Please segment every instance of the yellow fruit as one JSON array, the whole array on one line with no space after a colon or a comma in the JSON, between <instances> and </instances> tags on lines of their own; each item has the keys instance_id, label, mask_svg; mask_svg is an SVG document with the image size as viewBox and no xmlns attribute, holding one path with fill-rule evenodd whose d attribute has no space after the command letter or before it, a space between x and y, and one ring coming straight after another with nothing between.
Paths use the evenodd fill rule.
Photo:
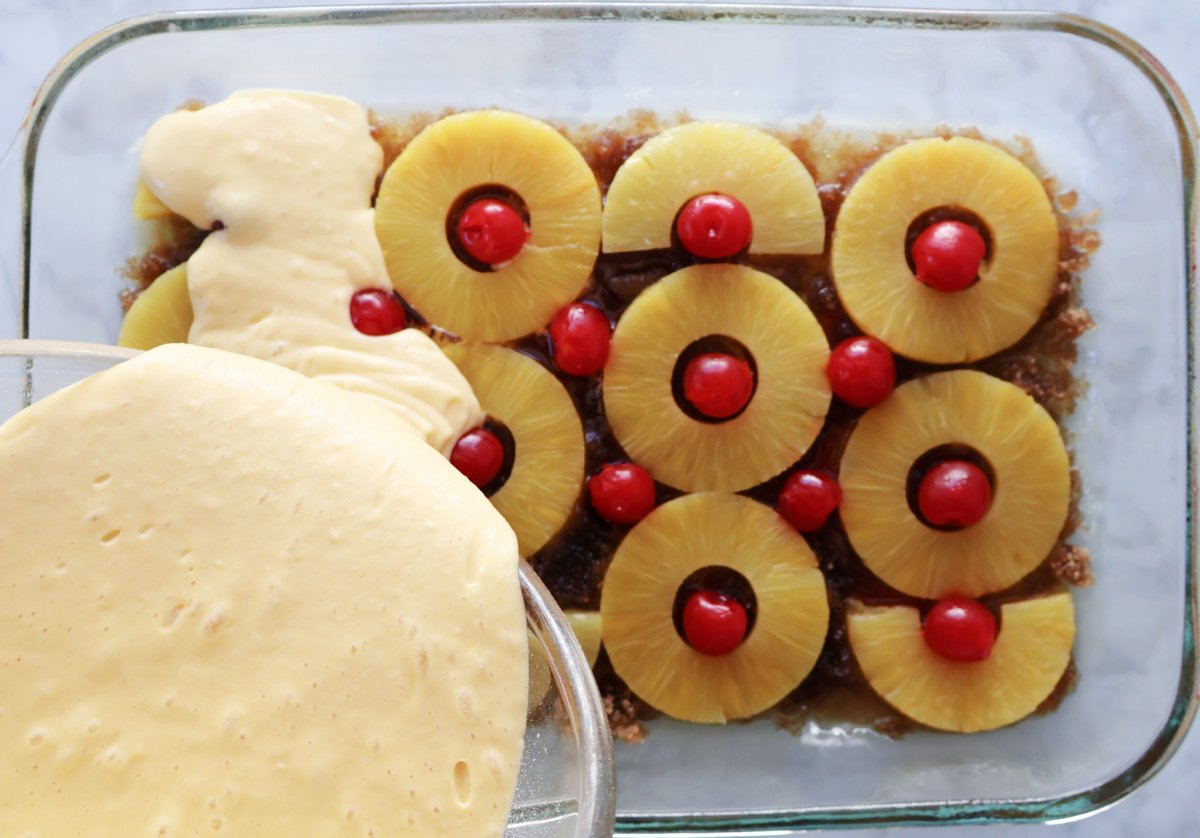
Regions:
<instances>
[{"instance_id":1,"label":"yellow fruit","mask_svg":"<svg viewBox=\"0 0 1200 838\"><path fill-rule=\"evenodd\" d=\"M1030 170L1005 151L982 141L958 137L922 139L908 143L879 158L853 185L836 219L830 264L838 294L854 323L904 356L933 363L958 363L989 356L1017 342L1037 321L1055 288L1058 254L1058 224L1044 186ZM978 283L960 292L941 292L918 281L906 260L906 238L911 222L928 211L945 207L965 209L983 221L991 235L991 255L980 268Z\"/></svg>"},{"instance_id":2,"label":"yellow fruit","mask_svg":"<svg viewBox=\"0 0 1200 838\"><path fill-rule=\"evenodd\" d=\"M920 614L913 606L867 606L852 600L848 603L847 624L851 648L870 686L895 709L918 722L938 729L967 733L994 729L1016 722L1033 712L1052 692L1070 663L1075 627L1071 594L1063 592L1001 606L1000 629L989 657L981 662L962 662L946 659L929 648L923 637Z\"/></svg>"},{"instance_id":3,"label":"yellow fruit","mask_svg":"<svg viewBox=\"0 0 1200 838\"><path fill-rule=\"evenodd\" d=\"M136 219L149 220L163 218L173 215L172 211L141 181L139 180L133 203L133 213Z\"/></svg>"},{"instance_id":4,"label":"yellow fruit","mask_svg":"<svg viewBox=\"0 0 1200 838\"><path fill-rule=\"evenodd\" d=\"M687 721L714 723L751 716L773 706L807 676L821 651L828 626L829 612L824 578L806 541L770 508L742 496L704 493L684 496L658 507L627 534L615 553L602 587L601 613L604 644L616 672L639 697L666 714ZM739 572L754 590L758 616L743 644L727 655L709 656L692 649L680 636L673 621L674 604L679 587L695 571L715 565Z\"/></svg>"},{"instance_id":5,"label":"yellow fruit","mask_svg":"<svg viewBox=\"0 0 1200 838\"><path fill-rule=\"evenodd\" d=\"M727 194L740 200L751 213L753 233L748 252L774 254L816 254L824 250L825 218L813 179L800 160L779 141L758 129L730 123L694 122L670 129L649 140L619 168L607 192L603 222L603 248L610 253L665 248L671 246L673 226L680 210L692 197L712 193Z\"/></svg>"},{"instance_id":6,"label":"yellow fruit","mask_svg":"<svg viewBox=\"0 0 1200 838\"><path fill-rule=\"evenodd\" d=\"M590 667L594 666L599 654L601 643L601 624L599 612L569 610L564 613L583 650ZM551 688L552 676L549 663L539 641L530 632L529 641L530 697L529 702L531 707L539 705Z\"/></svg>"},{"instance_id":7,"label":"yellow fruit","mask_svg":"<svg viewBox=\"0 0 1200 838\"><path fill-rule=\"evenodd\" d=\"M529 647L528 663L529 673L529 696L528 703L531 710L541 704L550 690L553 680L550 664L541 642L530 632L528 637Z\"/></svg>"},{"instance_id":8,"label":"yellow fruit","mask_svg":"<svg viewBox=\"0 0 1200 838\"><path fill-rule=\"evenodd\" d=\"M961 370L935 374L906 383L860 419L847 444L840 467L841 518L850 541L869 569L889 585L912 596L934 599L953 594L975 597L1007 588L1036 568L1054 548L1068 514L1070 493L1069 459L1061 436L1052 417L1019 387L976 371ZM995 473L991 505L983 519L971 526L952 531L933 529L922 522L910 508L906 489L910 468L923 454L946 444L966 445L981 454Z\"/></svg>"},{"instance_id":9,"label":"yellow fruit","mask_svg":"<svg viewBox=\"0 0 1200 838\"><path fill-rule=\"evenodd\" d=\"M186 343L193 318L193 312L188 291L186 262L161 274L139 295L126 314L119 333L118 345L127 348L146 350L167 343Z\"/></svg>"},{"instance_id":10,"label":"yellow fruit","mask_svg":"<svg viewBox=\"0 0 1200 838\"><path fill-rule=\"evenodd\" d=\"M389 168L382 181L376 205L376 226L390 275L397 290L432 323L465 338L484 342L516 339L546 325L560 307L574 299L586 285L600 244L600 196L595 177L580 153L552 127L527 117L501 111L481 111L452 115L432 124L413 139ZM491 272L475 271L456 256L448 238L447 219L463 194L484 186L500 186L517 194L529 210L530 239L514 260Z\"/></svg>"},{"instance_id":11,"label":"yellow fruit","mask_svg":"<svg viewBox=\"0 0 1200 838\"><path fill-rule=\"evenodd\" d=\"M831 398L825 370L830 350L821 327L805 303L778 280L740 265L706 264L689 267L669 275L639 295L617 323L602 383L606 415L619 442L633 459L650 470L657 480L685 491L738 491L763 482L786 469L803 455L819 432ZM671 380L679 355L695 341L713 335L733 338L749 350L757 367L757 388L745 411L728 421L713 423L692 418L675 402Z\"/></svg>"},{"instance_id":12,"label":"yellow fruit","mask_svg":"<svg viewBox=\"0 0 1200 838\"><path fill-rule=\"evenodd\" d=\"M601 619L599 611L589 611L569 610L564 613L583 650L589 665L594 666L598 657L601 645Z\"/></svg>"},{"instance_id":13,"label":"yellow fruit","mask_svg":"<svg viewBox=\"0 0 1200 838\"><path fill-rule=\"evenodd\" d=\"M532 358L513 350L498 346L450 344L443 347L477 395L484 413L506 425L514 440L513 464L508 480L489 499L516 532L522 557L531 557L564 525L579 495L584 477L584 442L582 424L568 393L553 375Z\"/></svg>"}]
</instances>

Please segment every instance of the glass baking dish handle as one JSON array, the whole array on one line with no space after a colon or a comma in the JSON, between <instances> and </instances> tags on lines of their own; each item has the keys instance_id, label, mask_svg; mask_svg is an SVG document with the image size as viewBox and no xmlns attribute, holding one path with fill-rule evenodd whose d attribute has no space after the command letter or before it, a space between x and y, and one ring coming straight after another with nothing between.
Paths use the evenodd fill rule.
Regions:
<instances>
[{"instance_id":1,"label":"glass baking dish handle","mask_svg":"<svg viewBox=\"0 0 1200 838\"><path fill-rule=\"evenodd\" d=\"M23 238L20 225L22 217L21 182L19 165L22 133L18 132L6 145L0 146L0 339L20 337L21 331L21 314L23 310L20 249Z\"/></svg>"}]
</instances>

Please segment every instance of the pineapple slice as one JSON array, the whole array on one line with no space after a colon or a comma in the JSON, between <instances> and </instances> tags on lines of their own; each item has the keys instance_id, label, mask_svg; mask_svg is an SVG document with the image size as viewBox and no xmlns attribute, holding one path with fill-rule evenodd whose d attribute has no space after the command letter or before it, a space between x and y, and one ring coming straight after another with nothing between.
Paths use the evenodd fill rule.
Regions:
<instances>
[{"instance_id":1,"label":"pineapple slice","mask_svg":"<svg viewBox=\"0 0 1200 838\"><path fill-rule=\"evenodd\" d=\"M149 220L165 218L174 214L143 182L139 180L133 203L133 215L140 220Z\"/></svg>"},{"instance_id":2,"label":"pineapple slice","mask_svg":"<svg viewBox=\"0 0 1200 838\"><path fill-rule=\"evenodd\" d=\"M938 373L908 382L860 419L846 446L840 468L841 518L851 543L869 569L889 585L912 596L933 599L952 594L975 597L1007 588L1038 567L1055 545L1068 514L1070 494L1069 458L1058 428L1048 413L1018 386L976 371L961 370ZM953 531L933 529L922 522L909 507L906 484L911 466L925 453L946 443L970 446L987 460L995 475L990 509L977 524Z\"/></svg>"},{"instance_id":3,"label":"pineapple slice","mask_svg":"<svg viewBox=\"0 0 1200 838\"><path fill-rule=\"evenodd\" d=\"M569 610L564 613L583 650L590 667L594 666L599 654L601 643L601 623L599 611L587 611ZM530 633L529 640L530 696L529 703L531 707L539 705L549 692L552 682L552 675L549 662L538 640Z\"/></svg>"},{"instance_id":4,"label":"pineapple slice","mask_svg":"<svg viewBox=\"0 0 1200 838\"><path fill-rule=\"evenodd\" d=\"M789 467L804 454L820 430L831 396L825 370L830 350L822 329L805 303L778 280L746 267L728 264L695 265L671 274L640 294L617 323L603 380L605 413L617 438L630 457L651 471L657 480L685 491L738 491L763 482ZM727 421L717 423L694 420L675 403L671 378L679 355L693 342L715 334L740 341L754 357L758 376L755 394L743 412Z\"/></svg>"},{"instance_id":5,"label":"pineapple slice","mask_svg":"<svg viewBox=\"0 0 1200 838\"><path fill-rule=\"evenodd\" d=\"M1017 342L1036 322L1055 288L1058 257L1058 224L1047 193L1037 176L1007 152L982 141L957 137L949 139L934 138L912 141L884 155L864 173L852 187L838 215L833 235L831 263L836 289L851 318L862 330L886 342L895 352L914 359L940 364L966 362L989 356ZM949 293L935 290L918 281L906 260L905 239L914 218L942 206L969 210L985 223L991 235L991 257L980 267L980 280L966 289Z\"/></svg>"},{"instance_id":6,"label":"pineapple slice","mask_svg":"<svg viewBox=\"0 0 1200 838\"><path fill-rule=\"evenodd\" d=\"M584 441L582 423L568 393L555 376L530 357L500 346L449 344L442 349L458 367L477 396L484 413L504 423L514 438L514 460L508 480L489 499L516 532L521 556L528 558L538 551L564 525L580 494L584 475Z\"/></svg>"},{"instance_id":7,"label":"pineapple slice","mask_svg":"<svg viewBox=\"0 0 1200 838\"><path fill-rule=\"evenodd\" d=\"M671 247L673 226L680 210L693 196L719 192L739 199L750 212L754 229L748 252L774 254L813 254L823 252L825 237L825 218L814 180L801 161L779 141L758 129L730 123L695 122L667 130L647 142L619 168L606 195L603 223L603 248L610 253Z\"/></svg>"},{"instance_id":8,"label":"pineapple slice","mask_svg":"<svg viewBox=\"0 0 1200 838\"><path fill-rule=\"evenodd\" d=\"M871 687L895 709L918 722L942 730L968 733L996 729L1016 722L1033 712L1055 689L1070 661L1075 629L1072 596L1066 591L1042 597L1002 605L1000 630L989 657L981 662L960 662L947 659L930 649L923 637L920 613L914 606L867 606L853 600L847 604L847 625L850 644L861 669Z\"/></svg>"},{"instance_id":9,"label":"pineapple slice","mask_svg":"<svg viewBox=\"0 0 1200 838\"><path fill-rule=\"evenodd\" d=\"M390 276L397 290L431 322L464 338L482 341L506 341L526 335L546 325L558 309L575 298L587 283L600 245L600 194L594 175L580 153L553 127L527 117L502 111L479 111L448 116L425 129L407 146L383 176L376 204L376 227ZM475 271L456 256L447 234L447 217L463 194L482 186L500 186L512 190L527 204L531 238L510 263L489 272Z\"/></svg>"},{"instance_id":10,"label":"pineapple slice","mask_svg":"<svg viewBox=\"0 0 1200 838\"><path fill-rule=\"evenodd\" d=\"M806 541L770 508L740 495L703 493L684 496L660 506L629 532L615 553L602 587L601 613L604 644L616 672L638 696L666 714L686 721L714 723L751 716L774 705L805 678L819 657L828 627L829 611L824 578ZM744 642L731 653L713 657L694 650L681 638L672 618L677 590L692 572L709 566L725 566L742 574L754 589L758 617Z\"/></svg>"},{"instance_id":11,"label":"pineapple slice","mask_svg":"<svg viewBox=\"0 0 1200 838\"><path fill-rule=\"evenodd\" d=\"M565 615L582 648L590 666L594 666L598 658L601 645L601 617L598 611L567 610Z\"/></svg>"},{"instance_id":12,"label":"pineapple slice","mask_svg":"<svg viewBox=\"0 0 1200 838\"><path fill-rule=\"evenodd\" d=\"M185 262L161 274L140 294L129 309L122 323L118 338L118 345L127 348L147 350L166 343L186 343L193 318L193 312L187 284L187 267Z\"/></svg>"}]
</instances>

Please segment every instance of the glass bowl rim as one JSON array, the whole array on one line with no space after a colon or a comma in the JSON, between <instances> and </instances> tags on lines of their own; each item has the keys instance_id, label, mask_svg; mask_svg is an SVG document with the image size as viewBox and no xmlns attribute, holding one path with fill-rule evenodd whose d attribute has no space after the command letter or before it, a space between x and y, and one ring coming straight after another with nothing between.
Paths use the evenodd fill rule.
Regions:
<instances>
[{"instance_id":1,"label":"glass bowl rim","mask_svg":"<svg viewBox=\"0 0 1200 838\"><path fill-rule=\"evenodd\" d=\"M563 22L732 23L863 28L1051 32L1094 42L1114 52L1150 81L1166 108L1178 136L1183 200L1184 261L1187 383L1184 626L1179 682L1173 707L1163 728L1140 757L1113 777L1090 788L1061 795L1010 800L971 800L735 812L702 815L683 812L646 815L616 813L616 833L666 834L775 833L787 830L928 824L932 822L966 824L1066 822L1088 816L1112 806L1151 779L1176 752L1190 726L1198 705L1195 637L1197 606L1197 545L1194 529L1197 494L1195 311L1198 152L1196 119L1183 93L1162 64L1141 45L1117 29L1080 15L1053 12L949 11L862 7L835 7L693 2L572 2L568 0L528 0L524 2L466 2L278 8L155 13L119 22L88 37L64 56L43 81L22 122L24 140L21 155L20 337L28 337L33 186L39 139L53 105L72 78L92 61L130 40L163 33L299 26L524 22L533 23Z\"/></svg>"}]
</instances>

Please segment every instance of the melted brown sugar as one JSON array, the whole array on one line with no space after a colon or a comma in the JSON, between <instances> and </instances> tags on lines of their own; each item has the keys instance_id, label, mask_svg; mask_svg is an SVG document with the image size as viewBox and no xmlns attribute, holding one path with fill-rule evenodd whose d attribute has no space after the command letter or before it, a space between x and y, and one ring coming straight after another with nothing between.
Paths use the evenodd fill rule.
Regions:
<instances>
[{"instance_id":1,"label":"melted brown sugar","mask_svg":"<svg viewBox=\"0 0 1200 838\"><path fill-rule=\"evenodd\" d=\"M822 531L807 537L825 575L831 610L830 627L822 653L811 675L772 711L778 724L796 733L810 725L854 725L896 737L919 726L885 705L868 687L852 655L846 636L844 600L850 597L877 603L915 603L874 577L855 554L835 513ZM1081 387L1072 374L1077 340L1093 323L1078 301L1078 275L1099 243L1086 218L1065 215L1076 203L1073 193L1058 194L1055 182L1042 178L1060 211L1059 283L1039 322L1018 344L994 356L959 368L975 368L1022 386L1061 423L1073 410ZM815 175L827 223L825 251L817 256L741 256L731 260L773 275L800 296L816 315L831 345L860 333L841 305L830 277L828 238L849 187L869 164L908 137L876 136L869 141L838 134L816 123L780 136ZM628 527L606 523L581 496L564 528L530 560L563 608L598 609L605 569ZM592 285L581 298L599 307L614 322L644 288L696 260L680 248L628 254L600 254ZM588 475L607 462L628 460L605 419L598 376L579 378L559 374L552 366L547 334L538 332L513 344L551 370L567 389L584 423ZM651 115L637 113L613 126L564 132L577 144L605 192L620 165L664 124ZM991 606L1052 591L1064 584L1088 585L1092 578L1087 550L1066 543L1078 525L1078 474L1072 474L1072 510L1057 548L1039 569L1010 589L983 599ZM773 507L787 474L799 468L822 468L835 473L846 441L862 411L834 400L821 434L805 457L786 473L742 493ZM159 238L140 258L131 259L126 272L138 286L123 297L126 309L137 292L167 269L187 259L206 235L177 219L159 226ZM624 741L639 741L647 734L642 722L656 714L627 689L602 653L596 671L614 731ZM437 116L422 116L403 123L373 119L372 133L384 151L385 169L414 135ZM1077 676L1073 665L1038 712L1052 712L1071 689ZM897 358L897 383L943 368ZM1036 172L1041 171L1027 145L1015 151ZM660 504L681 493L659 483L657 491Z\"/></svg>"}]
</instances>

